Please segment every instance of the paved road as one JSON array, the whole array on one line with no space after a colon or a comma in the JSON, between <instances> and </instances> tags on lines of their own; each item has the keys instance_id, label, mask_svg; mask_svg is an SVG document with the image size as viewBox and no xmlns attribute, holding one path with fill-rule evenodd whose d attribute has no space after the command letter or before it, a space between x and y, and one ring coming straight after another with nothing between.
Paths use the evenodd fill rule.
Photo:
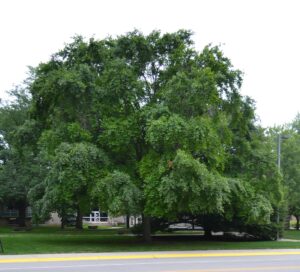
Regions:
<instances>
[{"instance_id":1,"label":"paved road","mask_svg":"<svg viewBox=\"0 0 300 272\"><path fill-rule=\"evenodd\" d=\"M206 272L227 272L250 271L295 271L300 272L300 250L249 250L247 251L201 251L179 252L159 252L98 254L80 254L30 255L0 256L0 271L11 272L9 271L36 272L93 272L97 271L106 272Z\"/></svg>"}]
</instances>

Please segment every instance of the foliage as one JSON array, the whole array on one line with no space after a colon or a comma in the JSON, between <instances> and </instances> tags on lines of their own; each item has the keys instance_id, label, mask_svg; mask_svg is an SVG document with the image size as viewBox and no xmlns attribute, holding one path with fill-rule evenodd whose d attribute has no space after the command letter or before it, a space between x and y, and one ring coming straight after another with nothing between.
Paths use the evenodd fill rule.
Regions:
<instances>
[{"instance_id":1,"label":"foliage","mask_svg":"<svg viewBox=\"0 0 300 272\"><path fill-rule=\"evenodd\" d=\"M116 170L112 173L110 173L103 178L97 183L97 187L95 191L96 197L99 197L99 203L102 209L107 210L113 215L136 214L140 211L137 207L139 207L140 194L139 190L135 184L131 181L130 176L122 172Z\"/></svg>"},{"instance_id":2,"label":"foliage","mask_svg":"<svg viewBox=\"0 0 300 272\"><path fill-rule=\"evenodd\" d=\"M287 201L289 212L289 214L294 215L297 220L297 224L296 228L299 229L300 203L299 196L300 198L300 193L299 189L300 183L300 138L299 129L300 117L298 114L295 119L292 123L287 125L281 132L281 169L285 187L286 185L287 197Z\"/></svg>"},{"instance_id":3,"label":"foliage","mask_svg":"<svg viewBox=\"0 0 300 272\"><path fill-rule=\"evenodd\" d=\"M30 96L26 89L17 88L10 93L17 99L10 104L4 105L0 108L0 131L1 137L0 158L1 162L0 175L0 202L8 208L19 210L19 225L25 225L25 211L29 201L27 195L31 187L38 183L44 174L44 170L35 152L34 141L38 131L35 121L28 119L28 110L30 106Z\"/></svg>"},{"instance_id":4,"label":"foliage","mask_svg":"<svg viewBox=\"0 0 300 272\"><path fill-rule=\"evenodd\" d=\"M183 215L200 220L209 232L212 228L212 218L220 218L225 225L240 226L269 224L275 206L283 198L280 176L277 171L271 144L263 129L255 124L255 104L249 97L243 97L239 92L242 82L242 73L234 67L219 47L207 46L200 53L193 48L192 32L184 30L163 34L155 30L147 36L136 30L121 36L99 40L91 39L87 41L81 37L77 37L49 60L34 69L27 85L31 95L28 101L27 116L18 131L15 144L23 147L18 141L31 142L33 158L40 160L46 174L30 188L30 199L37 210L43 214L56 210L63 217L71 210L76 210L78 215L94 206L100 205L113 214L139 214L143 216L145 237L150 238L150 216L155 220L179 220ZM33 132L34 138L28 138L28 131Z\"/></svg>"},{"instance_id":5,"label":"foliage","mask_svg":"<svg viewBox=\"0 0 300 272\"><path fill-rule=\"evenodd\" d=\"M106 155L95 146L87 143L76 143L74 144L62 143L56 150L51 168L47 176L45 194L43 197L44 206L43 208L49 211L57 211L61 217L65 217L68 213L68 210L75 210L82 215L83 212L87 213L91 210L93 202L87 197L90 195L94 185L101 177L104 173L104 168L108 163Z\"/></svg>"},{"instance_id":6,"label":"foliage","mask_svg":"<svg viewBox=\"0 0 300 272\"><path fill-rule=\"evenodd\" d=\"M195 215L205 213L220 213L224 212L224 203L226 203L229 190L228 184L225 179L217 175L214 175L207 170L206 166L197 161L189 154L179 149L173 161L168 164L165 160L165 171L160 178L151 180L151 176L147 180L145 191L147 197L146 211L158 217L163 217L171 219L174 219L178 213L189 213Z\"/></svg>"}]
</instances>

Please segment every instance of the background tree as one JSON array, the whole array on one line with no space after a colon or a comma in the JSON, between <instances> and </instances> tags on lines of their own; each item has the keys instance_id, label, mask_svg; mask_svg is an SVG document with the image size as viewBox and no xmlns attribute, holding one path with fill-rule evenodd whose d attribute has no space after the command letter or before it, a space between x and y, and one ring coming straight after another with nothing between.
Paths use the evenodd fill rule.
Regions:
<instances>
[{"instance_id":1,"label":"background tree","mask_svg":"<svg viewBox=\"0 0 300 272\"><path fill-rule=\"evenodd\" d=\"M0 184L0 193L3 204L9 208L18 210L19 212L18 222L20 226L25 226L25 221L26 209L29 203L27 194L32 186L40 181L43 173L38 157L35 156L34 141L37 129L34 121L29 119L28 111L30 106L30 97L26 89L18 89L18 88L11 92L11 94L15 99L11 104L3 105L0 109L0 121L1 149L0 153L1 159Z\"/></svg>"},{"instance_id":2,"label":"background tree","mask_svg":"<svg viewBox=\"0 0 300 272\"><path fill-rule=\"evenodd\" d=\"M285 129L280 132L286 139L282 140L281 145L282 146L281 153L281 169L286 190L288 210L288 215L294 215L296 219L296 229L299 230L300 208L300 170L300 131L299 129L300 117L298 114L293 122L287 125Z\"/></svg>"}]
</instances>

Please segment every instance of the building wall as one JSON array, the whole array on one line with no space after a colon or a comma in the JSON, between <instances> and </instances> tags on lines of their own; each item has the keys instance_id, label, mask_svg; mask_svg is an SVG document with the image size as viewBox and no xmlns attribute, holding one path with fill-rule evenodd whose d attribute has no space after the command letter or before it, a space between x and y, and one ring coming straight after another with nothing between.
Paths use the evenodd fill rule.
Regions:
<instances>
[{"instance_id":1,"label":"building wall","mask_svg":"<svg viewBox=\"0 0 300 272\"><path fill-rule=\"evenodd\" d=\"M106 222L102 222L98 224L101 225L112 225L125 224L126 222L126 218L125 216L113 217L108 216L108 221ZM57 213L51 213L51 217L47 222L46 220L45 225L59 225L61 224L61 220ZM94 224L96 223L91 223Z\"/></svg>"},{"instance_id":2,"label":"building wall","mask_svg":"<svg viewBox=\"0 0 300 272\"><path fill-rule=\"evenodd\" d=\"M45 225L59 225L61 224L61 220L57 213L51 213L51 216L49 220L45 222Z\"/></svg>"}]
</instances>

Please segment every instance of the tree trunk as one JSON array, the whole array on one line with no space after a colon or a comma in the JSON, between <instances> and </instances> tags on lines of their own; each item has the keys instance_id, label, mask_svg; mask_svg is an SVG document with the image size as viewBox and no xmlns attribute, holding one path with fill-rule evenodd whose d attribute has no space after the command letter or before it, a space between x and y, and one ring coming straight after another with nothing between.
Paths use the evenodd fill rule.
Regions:
<instances>
[{"instance_id":1,"label":"tree trunk","mask_svg":"<svg viewBox=\"0 0 300 272\"><path fill-rule=\"evenodd\" d=\"M64 209L62 209L61 212L60 216L61 220L61 228L62 230L66 228L65 227L67 223L66 220L67 222L67 214L66 214Z\"/></svg>"},{"instance_id":2,"label":"tree trunk","mask_svg":"<svg viewBox=\"0 0 300 272\"><path fill-rule=\"evenodd\" d=\"M82 216L79 206L77 209L76 223L75 228L76 226L76 229L82 230L83 228Z\"/></svg>"},{"instance_id":3,"label":"tree trunk","mask_svg":"<svg viewBox=\"0 0 300 272\"><path fill-rule=\"evenodd\" d=\"M61 228L62 230L65 229L66 221L66 219L64 215L61 219Z\"/></svg>"},{"instance_id":4,"label":"tree trunk","mask_svg":"<svg viewBox=\"0 0 300 272\"><path fill-rule=\"evenodd\" d=\"M291 215L290 216L289 214L285 216L284 224L284 228L285 230L289 230L290 229L290 225Z\"/></svg>"},{"instance_id":5,"label":"tree trunk","mask_svg":"<svg viewBox=\"0 0 300 272\"><path fill-rule=\"evenodd\" d=\"M150 243L152 241L151 232L151 218L148 216L143 216L143 236L144 240L146 243Z\"/></svg>"},{"instance_id":6,"label":"tree trunk","mask_svg":"<svg viewBox=\"0 0 300 272\"><path fill-rule=\"evenodd\" d=\"M204 229L204 237L207 239L211 239L212 235L211 230L209 229Z\"/></svg>"},{"instance_id":7,"label":"tree trunk","mask_svg":"<svg viewBox=\"0 0 300 272\"><path fill-rule=\"evenodd\" d=\"M130 216L128 213L126 216L126 228L129 229L130 227Z\"/></svg>"},{"instance_id":8,"label":"tree trunk","mask_svg":"<svg viewBox=\"0 0 300 272\"><path fill-rule=\"evenodd\" d=\"M299 215L295 216L296 218L296 230L299 230Z\"/></svg>"},{"instance_id":9,"label":"tree trunk","mask_svg":"<svg viewBox=\"0 0 300 272\"><path fill-rule=\"evenodd\" d=\"M25 227L26 225L26 205L25 203L21 203L18 205L18 209L19 215L17 220L19 227Z\"/></svg>"}]
</instances>

